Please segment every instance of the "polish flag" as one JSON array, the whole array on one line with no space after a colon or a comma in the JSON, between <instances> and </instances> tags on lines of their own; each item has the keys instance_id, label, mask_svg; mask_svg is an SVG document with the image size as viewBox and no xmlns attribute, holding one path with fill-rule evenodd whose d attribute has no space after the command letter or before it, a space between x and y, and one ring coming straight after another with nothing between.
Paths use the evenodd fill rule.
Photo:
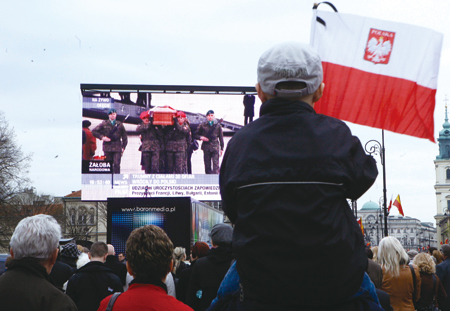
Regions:
<instances>
[{"instance_id":1,"label":"polish flag","mask_svg":"<svg viewBox=\"0 0 450 311\"><path fill-rule=\"evenodd\" d=\"M325 88L323 97L315 105L316 112L355 123L427 139L434 142L434 118L435 98L441 49L443 38L442 34L429 29L406 24L314 9L311 31L311 44L320 54L323 66Z\"/></svg>"}]
</instances>

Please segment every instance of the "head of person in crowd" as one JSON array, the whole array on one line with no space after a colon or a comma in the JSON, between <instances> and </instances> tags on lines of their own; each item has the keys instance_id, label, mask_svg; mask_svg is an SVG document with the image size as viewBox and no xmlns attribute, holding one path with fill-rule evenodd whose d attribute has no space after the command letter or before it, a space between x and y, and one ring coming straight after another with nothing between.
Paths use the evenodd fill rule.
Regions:
<instances>
[{"instance_id":1,"label":"head of person in crowd","mask_svg":"<svg viewBox=\"0 0 450 311\"><path fill-rule=\"evenodd\" d=\"M144 124L148 124L150 121L150 115L148 111L143 111L140 115L140 117Z\"/></svg>"},{"instance_id":2,"label":"head of person in crowd","mask_svg":"<svg viewBox=\"0 0 450 311\"><path fill-rule=\"evenodd\" d=\"M182 111L177 111L176 116L179 124L181 125L185 123L186 119L186 114Z\"/></svg>"},{"instance_id":3,"label":"head of person in crowd","mask_svg":"<svg viewBox=\"0 0 450 311\"><path fill-rule=\"evenodd\" d=\"M79 244L76 245L78 250L81 252L83 252L83 246L81 245L77 245Z\"/></svg>"},{"instance_id":4,"label":"head of person in crowd","mask_svg":"<svg viewBox=\"0 0 450 311\"><path fill-rule=\"evenodd\" d=\"M448 258L450 258L450 245L446 244L445 244L443 245L442 245L440 250L442 255L443 255L443 259L446 260Z\"/></svg>"},{"instance_id":5,"label":"head of person in crowd","mask_svg":"<svg viewBox=\"0 0 450 311\"><path fill-rule=\"evenodd\" d=\"M407 253L410 260L412 261L418 253L417 251L413 250L409 250Z\"/></svg>"},{"instance_id":6,"label":"head of person in crowd","mask_svg":"<svg viewBox=\"0 0 450 311\"><path fill-rule=\"evenodd\" d=\"M83 120L82 123L82 127L85 128L89 128L89 127L91 124L92 123L88 120Z\"/></svg>"},{"instance_id":7,"label":"head of person in crowd","mask_svg":"<svg viewBox=\"0 0 450 311\"><path fill-rule=\"evenodd\" d=\"M117 114L116 109L112 108L110 109L109 109L108 113L108 117L111 122L115 121L116 120Z\"/></svg>"},{"instance_id":8,"label":"head of person in crowd","mask_svg":"<svg viewBox=\"0 0 450 311\"><path fill-rule=\"evenodd\" d=\"M163 229L153 225L147 225L133 230L128 239L126 244L127 264L128 271L135 279L138 283L140 278L142 280L160 281L164 282L168 273L172 270L173 264L173 244Z\"/></svg>"},{"instance_id":9,"label":"head of person in crowd","mask_svg":"<svg viewBox=\"0 0 450 311\"><path fill-rule=\"evenodd\" d=\"M435 259L436 261L436 265L442 263L443 261L443 257L439 250L434 250L432 254L432 255Z\"/></svg>"},{"instance_id":10,"label":"head of person in crowd","mask_svg":"<svg viewBox=\"0 0 450 311\"><path fill-rule=\"evenodd\" d=\"M366 250L366 254L368 258L369 259L373 259L373 253L371 249L367 247L366 246L365 252Z\"/></svg>"},{"instance_id":11,"label":"head of person in crowd","mask_svg":"<svg viewBox=\"0 0 450 311\"><path fill-rule=\"evenodd\" d=\"M108 255L108 247L106 243L102 242L95 242L91 247L89 253L89 257L90 261L94 261L105 262Z\"/></svg>"},{"instance_id":12,"label":"head of person in crowd","mask_svg":"<svg viewBox=\"0 0 450 311\"><path fill-rule=\"evenodd\" d=\"M204 242L196 242L191 248L191 252L190 257L191 255L191 261L194 261L198 259L206 256L208 251L210 248L208 244Z\"/></svg>"},{"instance_id":13,"label":"head of person in crowd","mask_svg":"<svg viewBox=\"0 0 450 311\"><path fill-rule=\"evenodd\" d=\"M279 98L289 100L300 100L312 105L321 98L324 89L322 64L319 55L310 45L298 42L286 42L277 45L266 51L259 59L257 70L258 81L256 88L258 95L262 102L275 98Z\"/></svg>"},{"instance_id":14,"label":"head of person in crowd","mask_svg":"<svg viewBox=\"0 0 450 311\"><path fill-rule=\"evenodd\" d=\"M180 267L180 263L186 259L186 252L185 248L181 247L176 247L174 250L174 256L173 272L176 273L177 273L177 269Z\"/></svg>"},{"instance_id":15,"label":"head of person in crowd","mask_svg":"<svg viewBox=\"0 0 450 311\"><path fill-rule=\"evenodd\" d=\"M373 256L372 260L376 262L378 262L378 246L375 246L371 248L373 255Z\"/></svg>"},{"instance_id":16,"label":"head of person in crowd","mask_svg":"<svg viewBox=\"0 0 450 311\"><path fill-rule=\"evenodd\" d=\"M394 237L389 236L382 239L379 245L378 254L378 262L386 271L392 273L393 276L398 276L401 268L409 262L409 256L403 248L400 242Z\"/></svg>"},{"instance_id":17,"label":"head of person in crowd","mask_svg":"<svg viewBox=\"0 0 450 311\"><path fill-rule=\"evenodd\" d=\"M109 244L107 244L108 253L107 254L108 256L112 255L113 257L115 254L115 249L113 245Z\"/></svg>"},{"instance_id":18,"label":"head of person in crowd","mask_svg":"<svg viewBox=\"0 0 450 311\"><path fill-rule=\"evenodd\" d=\"M62 246L61 252L61 256L63 256L69 258L78 258L81 252L79 250L76 244L70 242Z\"/></svg>"},{"instance_id":19,"label":"head of person in crowd","mask_svg":"<svg viewBox=\"0 0 450 311\"><path fill-rule=\"evenodd\" d=\"M121 261L125 260L125 255L123 253L119 253L118 256L119 261L123 262Z\"/></svg>"},{"instance_id":20,"label":"head of person in crowd","mask_svg":"<svg viewBox=\"0 0 450 311\"><path fill-rule=\"evenodd\" d=\"M414 257L413 264L417 266L419 269L419 271L427 274L431 274L436 272L436 266L434 261L431 256L427 253L422 253L418 254Z\"/></svg>"},{"instance_id":21,"label":"head of person in crowd","mask_svg":"<svg viewBox=\"0 0 450 311\"><path fill-rule=\"evenodd\" d=\"M13 259L34 258L38 260L41 265L45 267L49 274L58 256L59 239L61 235L61 230L60 226L52 216L40 214L22 219L16 227L10 241L10 254Z\"/></svg>"},{"instance_id":22,"label":"head of person in crowd","mask_svg":"<svg viewBox=\"0 0 450 311\"><path fill-rule=\"evenodd\" d=\"M212 110L208 110L206 114L206 117L208 121L210 124L211 126L214 120L214 111Z\"/></svg>"},{"instance_id":23,"label":"head of person in crowd","mask_svg":"<svg viewBox=\"0 0 450 311\"><path fill-rule=\"evenodd\" d=\"M431 256L436 249L437 251L437 248L435 247L429 247L427 250L427 251Z\"/></svg>"},{"instance_id":24,"label":"head of person in crowd","mask_svg":"<svg viewBox=\"0 0 450 311\"><path fill-rule=\"evenodd\" d=\"M231 247L233 231L233 229L230 225L223 223L219 223L214 226L209 234L211 238L211 243L213 247Z\"/></svg>"}]
</instances>

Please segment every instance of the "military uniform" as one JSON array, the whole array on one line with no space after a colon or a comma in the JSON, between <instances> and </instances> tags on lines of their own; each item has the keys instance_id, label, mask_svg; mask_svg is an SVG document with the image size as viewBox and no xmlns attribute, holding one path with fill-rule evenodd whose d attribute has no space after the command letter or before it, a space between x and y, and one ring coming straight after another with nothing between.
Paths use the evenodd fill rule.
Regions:
<instances>
[{"instance_id":1,"label":"military uniform","mask_svg":"<svg viewBox=\"0 0 450 311\"><path fill-rule=\"evenodd\" d=\"M198 128L196 134L194 138L200 140L200 136L208 137L209 141L203 141L201 148L203 150L204 154L205 174L219 174L219 157L220 151L224 149L223 133L221 125L219 124L217 120L214 120L212 127L208 121L201 123ZM211 167L211 160L212 162L212 170Z\"/></svg>"},{"instance_id":2,"label":"military uniform","mask_svg":"<svg viewBox=\"0 0 450 311\"><path fill-rule=\"evenodd\" d=\"M191 134L191 130L189 124L185 121L181 126L175 119L175 124L166 130L165 135L166 168L166 172L170 174L187 174L187 155L186 151L192 140Z\"/></svg>"},{"instance_id":3,"label":"military uniform","mask_svg":"<svg viewBox=\"0 0 450 311\"><path fill-rule=\"evenodd\" d=\"M122 151L126 148L128 141L127 134L123 124L116 120L114 126L110 120L105 120L94 128L92 132L95 137L101 140L105 136L109 137L112 141L103 141L103 151L106 157L106 161L113 161L113 170L114 174L120 174L120 164L122 155Z\"/></svg>"},{"instance_id":4,"label":"military uniform","mask_svg":"<svg viewBox=\"0 0 450 311\"><path fill-rule=\"evenodd\" d=\"M142 155L142 159L144 168L146 174L152 174L159 173L159 163L161 147L163 143L162 139L163 135L162 129L160 126L156 126L150 123L142 123L136 127L136 131L141 135L142 143L141 149Z\"/></svg>"}]
</instances>

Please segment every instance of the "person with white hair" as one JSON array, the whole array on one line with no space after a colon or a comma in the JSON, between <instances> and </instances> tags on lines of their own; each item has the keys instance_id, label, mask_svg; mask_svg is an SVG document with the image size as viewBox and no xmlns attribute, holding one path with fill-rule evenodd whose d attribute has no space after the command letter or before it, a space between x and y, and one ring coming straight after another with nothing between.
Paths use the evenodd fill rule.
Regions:
<instances>
[{"instance_id":1,"label":"person with white hair","mask_svg":"<svg viewBox=\"0 0 450 311\"><path fill-rule=\"evenodd\" d=\"M421 291L421 280L418 266L412 265L408 265L409 257L399 241L394 237L389 236L382 239L379 245L378 252L378 261L382 267L383 271L383 281L381 289L390 295L391 304L394 310L399 311L415 311L414 302L419 300Z\"/></svg>"},{"instance_id":2,"label":"person with white hair","mask_svg":"<svg viewBox=\"0 0 450 311\"><path fill-rule=\"evenodd\" d=\"M41 214L25 218L19 222L11 238L10 245L10 252L13 259L9 267L0 279L0 305L3 310L13 311L54 310L77 310L77 307L71 299L51 283L49 276L58 254L59 239L61 235L61 230L60 226L52 216Z\"/></svg>"}]
</instances>

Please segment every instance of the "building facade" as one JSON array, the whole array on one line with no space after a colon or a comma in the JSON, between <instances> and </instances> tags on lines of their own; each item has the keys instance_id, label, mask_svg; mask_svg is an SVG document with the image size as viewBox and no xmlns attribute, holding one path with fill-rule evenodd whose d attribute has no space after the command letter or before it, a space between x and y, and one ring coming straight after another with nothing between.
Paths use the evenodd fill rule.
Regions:
<instances>
[{"instance_id":1,"label":"building facade","mask_svg":"<svg viewBox=\"0 0 450 311\"><path fill-rule=\"evenodd\" d=\"M81 201L81 190L72 192L72 193L61 198L65 215L65 221L62 227L64 236L66 238L73 238L79 241L92 241L90 242L102 241L106 243L107 237L106 238L107 231L106 206L106 202L92 201Z\"/></svg>"},{"instance_id":2,"label":"building facade","mask_svg":"<svg viewBox=\"0 0 450 311\"><path fill-rule=\"evenodd\" d=\"M437 228L437 232L438 244L448 241L450 234L449 210L450 208L450 123L448 122L447 107L445 107L445 121L443 125L443 129L439 132L438 145L439 143L439 154L434 161L436 174L436 183L434 187L436 192L436 201L437 213L435 216Z\"/></svg>"},{"instance_id":3,"label":"building facade","mask_svg":"<svg viewBox=\"0 0 450 311\"><path fill-rule=\"evenodd\" d=\"M389 235L397 238L406 250L414 249L418 251L419 247L422 250L427 249L428 246L433 247L437 247L438 243L436 236L436 228L433 227L433 223L426 222L422 222L418 219L407 216L397 215L389 215L387 225ZM378 246L380 241L384 236L384 218L382 210L378 204L372 201L368 201L362 207L357 213L358 218L362 217L362 222L364 229L365 241L372 246Z\"/></svg>"}]
</instances>

